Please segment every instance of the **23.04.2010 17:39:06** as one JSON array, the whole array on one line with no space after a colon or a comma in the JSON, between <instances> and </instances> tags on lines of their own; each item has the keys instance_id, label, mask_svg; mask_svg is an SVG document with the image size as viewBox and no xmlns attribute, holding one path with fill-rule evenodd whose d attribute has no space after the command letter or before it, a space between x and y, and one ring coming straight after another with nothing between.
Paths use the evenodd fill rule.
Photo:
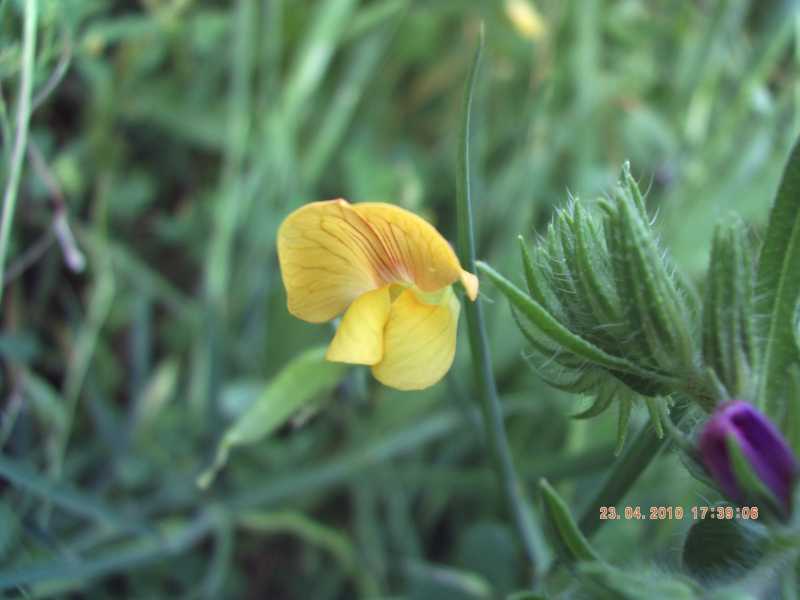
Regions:
<instances>
[{"instance_id":1,"label":"23.04.2010 17:39:06","mask_svg":"<svg viewBox=\"0 0 800 600\"><path fill-rule=\"evenodd\" d=\"M604 520L618 520L622 519L629 520L682 520L687 513L682 506L651 506L648 513L643 513L640 506L625 506L621 512L613 506L601 506L599 510L599 519ZM694 520L714 519L727 520L737 519L750 520L755 520L759 518L759 510L757 506L750 506L736 507L725 505L718 506L692 506L688 512Z\"/></svg>"}]
</instances>

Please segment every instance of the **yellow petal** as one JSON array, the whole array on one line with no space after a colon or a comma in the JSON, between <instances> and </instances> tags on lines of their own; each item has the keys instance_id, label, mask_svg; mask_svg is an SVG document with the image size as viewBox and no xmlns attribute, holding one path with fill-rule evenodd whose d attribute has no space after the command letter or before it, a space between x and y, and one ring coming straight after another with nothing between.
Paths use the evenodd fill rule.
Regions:
<instances>
[{"instance_id":1,"label":"yellow petal","mask_svg":"<svg viewBox=\"0 0 800 600\"><path fill-rule=\"evenodd\" d=\"M462 269L460 278L469 299L474 302L478 296L479 286L479 280L475 275Z\"/></svg>"},{"instance_id":2,"label":"yellow petal","mask_svg":"<svg viewBox=\"0 0 800 600\"><path fill-rule=\"evenodd\" d=\"M386 254L390 272L385 275L385 281L413 283L423 292L434 292L462 279L462 272L474 280L475 284L464 281L472 300L477 293L477 281L474 276L463 271L457 257L449 244L432 225L413 213L393 205L384 203L357 203L352 206L367 222L380 239Z\"/></svg>"},{"instance_id":3,"label":"yellow petal","mask_svg":"<svg viewBox=\"0 0 800 600\"><path fill-rule=\"evenodd\" d=\"M412 390L426 388L438 382L447 372L452 364L455 352L457 327L460 305L452 289L448 287L439 304L428 304L422 301L408 288L393 302L384 333L384 352L382 361L372 367L373 375L385 385L402 390Z\"/></svg>"},{"instance_id":4,"label":"yellow petal","mask_svg":"<svg viewBox=\"0 0 800 600\"><path fill-rule=\"evenodd\" d=\"M326 352L326 360L354 364L374 365L382 360L384 352L384 328L389 316L391 304L389 286L384 287L365 293L353 302L345 313L334 338Z\"/></svg>"},{"instance_id":5,"label":"yellow petal","mask_svg":"<svg viewBox=\"0 0 800 600\"><path fill-rule=\"evenodd\" d=\"M542 38L547 32L547 25L532 3L527 0L506 0L505 5L506 14L514 26L521 35L532 40L537 40Z\"/></svg>"},{"instance_id":6,"label":"yellow petal","mask_svg":"<svg viewBox=\"0 0 800 600\"><path fill-rule=\"evenodd\" d=\"M476 298L478 285L475 276L463 271L452 248L433 226L409 211L385 203L364 203L353 205L341 199L306 204L290 214L283 222L278 232L278 255L282 277L286 288L289 313L307 321L321 323L338 315L362 294L391 283L412 284L424 292L438 291L461 279L471 300Z\"/></svg>"},{"instance_id":7,"label":"yellow petal","mask_svg":"<svg viewBox=\"0 0 800 600\"><path fill-rule=\"evenodd\" d=\"M374 232L345 200L332 200L307 204L290 214L281 225L278 232L278 256L283 281L287 291L288 310L292 314L309 322L324 322L338 315L359 296L382 285L373 265L381 262L381 244Z\"/></svg>"}]
</instances>

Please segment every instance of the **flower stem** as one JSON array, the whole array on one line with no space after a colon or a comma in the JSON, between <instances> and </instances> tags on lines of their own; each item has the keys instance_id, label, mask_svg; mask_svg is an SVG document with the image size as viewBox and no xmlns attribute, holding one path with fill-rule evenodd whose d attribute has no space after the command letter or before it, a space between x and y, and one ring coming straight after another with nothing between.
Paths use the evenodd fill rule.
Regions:
<instances>
[{"instance_id":1,"label":"flower stem","mask_svg":"<svg viewBox=\"0 0 800 600\"><path fill-rule=\"evenodd\" d=\"M485 432L485 441L490 452L493 465L531 569L534 574L544 570L548 561L547 550L514 466L503 421L503 413L496 389L481 302L466 302L465 312L475 376ZM470 148L469 139L472 99L484 42L484 34L481 28L480 40L471 69L465 92L457 167L457 216L458 232L457 247L460 260L466 270L476 273L474 225L470 183Z\"/></svg>"},{"instance_id":2,"label":"flower stem","mask_svg":"<svg viewBox=\"0 0 800 600\"><path fill-rule=\"evenodd\" d=\"M591 537L606 520L599 519L599 510L601 506L616 506L622 501L629 490L655 458L670 444L671 440L669 436L659 437L654 429L649 424L644 426L617 461L600 489L585 507L579 522L580 529L587 537ZM679 403L673 407L669 418L676 427L687 413L688 403Z\"/></svg>"},{"instance_id":3,"label":"flower stem","mask_svg":"<svg viewBox=\"0 0 800 600\"><path fill-rule=\"evenodd\" d=\"M0 300L2 300L4 275L3 275L12 224L18 193L18 189L26 150L31 108L31 100L36 40L37 0L27 0L25 4L23 41L18 100L17 122L13 152L11 156L9 174L3 197L2 217L0 215Z\"/></svg>"}]
</instances>

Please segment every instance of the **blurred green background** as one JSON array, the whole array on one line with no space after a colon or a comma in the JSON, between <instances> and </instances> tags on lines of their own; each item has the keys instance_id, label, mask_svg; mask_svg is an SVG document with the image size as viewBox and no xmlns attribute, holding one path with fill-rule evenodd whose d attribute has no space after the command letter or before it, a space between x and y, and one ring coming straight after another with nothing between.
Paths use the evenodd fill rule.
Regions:
<instances>
[{"instance_id":1,"label":"blurred green background","mask_svg":"<svg viewBox=\"0 0 800 600\"><path fill-rule=\"evenodd\" d=\"M0 588L6 597L143 598L495 598L525 586L529 575L483 446L464 326L455 365L445 381L421 393L400 393L381 387L363 370L351 370L337 388L261 441L233 449L228 463L205 490L197 485L222 435L295 355L332 337L332 327L304 323L288 315L275 253L275 233L285 214L307 201L332 198L391 202L418 211L454 241L456 153L463 89L483 21L487 44L474 111L473 168L479 257L520 282L516 235L532 240L570 195L591 199L609 191L626 159L647 195L663 244L690 278L702 281L713 225L734 210L761 228L786 156L800 126L800 22L794 1L680 0L486 0L39 0L33 81L34 105L1 302ZM535 483L545 475L579 514L611 464L617 424L612 413L588 422L569 419L588 403L540 384L525 362L524 342L499 294L485 281L481 294L514 457L538 509ZM596 536L596 547L615 564L674 566L689 520L611 523ZM0 66L3 187L8 186L22 61L23 0L0 0ZM691 507L716 500L715 493L692 480L673 453L654 463L624 503Z\"/></svg>"}]
</instances>

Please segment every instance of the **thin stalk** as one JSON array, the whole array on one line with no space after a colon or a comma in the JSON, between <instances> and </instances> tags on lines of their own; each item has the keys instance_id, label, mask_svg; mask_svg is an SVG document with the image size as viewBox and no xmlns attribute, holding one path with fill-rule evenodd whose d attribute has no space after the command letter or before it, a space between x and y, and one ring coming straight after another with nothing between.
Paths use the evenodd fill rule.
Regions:
<instances>
[{"instance_id":1,"label":"thin stalk","mask_svg":"<svg viewBox=\"0 0 800 600\"><path fill-rule=\"evenodd\" d=\"M595 533L606 521L599 518L599 510L601 506L616 506L622 501L629 490L655 458L671 443L671 436L664 436L659 438L655 430L648 424L641 429L632 442L617 461L602 486L585 507L579 522L579 526L582 532L588 537ZM689 404L684 402L674 406L669 417L673 424L677 426L686 414Z\"/></svg>"},{"instance_id":2,"label":"thin stalk","mask_svg":"<svg viewBox=\"0 0 800 600\"><path fill-rule=\"evenodd\" d=\"M466 302L465 311L475 376L485 432L485 441L490 453L494 468L532 572L544 568L546 548L525 497L522 485L515 469L503 421L503 411L496 389L481 302ZM469 272L476 273L476 261L474 227L470 182L470 147L469 140L472 99L484 43L484 35L481 29L480 42L473 61L465 93L457 167L457 217L458 231L457 248L461 263Z\"/></svg>"},{"instance_id":3,"label":"thin stalk","mask_svg":"<svg viewBox=\"0 0 800 600\"><path fill-rule=\"evenodd\" d=\"M18 195L18 191L24 157L26 152L29 124L31 112L31 101L36 39L37 0L26 0L25 7L23 40L16 134L9 172L9 176L4 193L2 213L0 217L0 282L4 282L4 269L14 213ZM0 302L2 299L3 287L0 283Z\"/></svg>"}]
</instances>

